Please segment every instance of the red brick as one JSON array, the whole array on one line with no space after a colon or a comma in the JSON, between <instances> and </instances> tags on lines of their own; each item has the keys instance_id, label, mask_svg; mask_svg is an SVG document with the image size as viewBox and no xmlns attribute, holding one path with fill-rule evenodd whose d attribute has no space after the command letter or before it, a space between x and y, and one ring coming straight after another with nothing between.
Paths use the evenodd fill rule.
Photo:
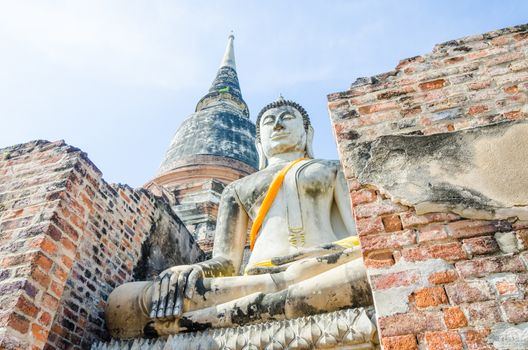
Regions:
<instances>
[{"instance_id":1,"label":"red brick","mask_svg":"<svg viewBox=\"0 0 528 350\"><path fill-rule=\"evenodd\" d=\"M487 301L474 303L462 306L465 312L468 317L470 326L485 327L491 327L496 323L501 321L501 318L499 310L495 300L490 300L492 301Z\"/></svg>"},{"instance_id":2,"label":"red brick","mask_svg":"<svg viewBox=\"0 0 528 350\"><path fill-rule=\"evenodd\" d=\"M502 232L511 231L512 228L510 223L507 221L489 221L467 220L463 220L461 221L454 222L447 225L448 233L452 236L456 238L466 238L498 232Z\"/></svg>"},{"instance_id":3,"label":"red brick","mask_svg":"<svg viewBox=\"0 0 528 350\"><path fill-rule=\"evenodd\" d=\"M528 32L525 31L514 35L513 38L517 41L527 40L528 38Z\"/></svg>"},{"instance_id":4,"label":"red brick","mask_svg":"<svg viewBox=\"0 0 528 350\"><path fill-rule=\"evenodd\" d=\"M425 60L426 59L422 56L414 56L412 57L400 60L396 68L396 70L399 70L405 66L409 65L410 64L424 62Z\"/></svg>"},{"instance_id":5,"label":"red brick","mask_svg":"<svg viewBox=\"0 0 528 350\"><path fill-rule=\"evenodd\" d=\"M497 65L513 61L519 59L523 58L523 53L521 52L510 52L506 53L497 55L490 59L485 62L489 66Z\"/></svg>"},{"instance_id":6,"label":"red brick","mask_svg":"<svg viewBox=\"0 0 528 350\"><path fill-rule=\"evenodd\" d=\"M413 312L383 317L380 317L378 321L380 329L379 330L382 337L386 337L411 334L418 334L427 331L445 330L443 322L443 313L439 311L426 312Z\"/></svg>"},{"instance_id":7,"label":"red brick","mask_svg":"<svg viewBox=\"0 0 528 350\"><path fill-rule=\"evenodd\" d=\"M49 270L53 264L53 261L46 256L41 253L38 253L36 257L35 262L38 266L42 268L45 272L49 271Z\"/></svg>"},{"instance_id":8,"label":"red brick","mask_svg":"<svg viewBox=\"0 0 528 350\"><path fill-rule=\"evenodd\" d=\"M489 286L486 281L482 280L476 280L472 281L459 281L453 284L445 285L445 289L451 303L457 305L465 303L472 303L474 302L490 300L494 298L494 294Z\"/></svg>"},{"instance_id":9,"label":"red brick","mask_svg":"<svg viewBox=\"0 0 528 350\"><path fill-rule=\"evenodd\" d=\"M77 229L73 228L67 221L60 217L54 215L53 220L53 224L57 226L61 231L70 237L73 241L77 241L77 240L79 236Z\"/></svg>"},{"instance_id":10,"label":"red brick","mask_svg":"<svg viewBox=\"0 0 528 350\"><path fill-rule=\"evenodd\" d=\"M467 256L463 249L461 244L457 242L440 244L435 244L428 246L424 246L409 248L404 248L402 251L402 255L405 260L409 261L413 261L428 260L434 258L438 258L450 261L454 261L458 260L465 259Z\"/></svg>"},{"instance_id":11,"label":"red brick","mask_svg":"<svg viewBox=\"0 0 528 350\"><path fill-rule=\"evenodd\" d=\"M359 236L374 234L384 232L384 227L382 221L380 217L375 217L371 218L365 218L356 220L356 229Z\"/></svg>"},{"instance_id":12,"label":"red brick","mask_svg":"<svg viewBox=\"0 0 528 350\"><path fill-rule=\"evenodd\" d=\"M66 282L68 276L68 272L66 271L58 265L55 265L55 266L52 272L54 276L58 279L63 282Z\"/></svg>"},{"instance_id":13,"label":"red brick","mask_svg":"<svg viewBox=\"0 0 528 350\"><path fill-rule=\"evenodd\" d=\"M67 269L70 269L73 265L73 260L65 255L61 257L61 261Z\"/></svg>"},{"instance_id":14,"label":"red brick","mask_svg":"<svg viewBox=\"0 0 528 350\"><path fill-rule=\"evenodd\" d=\"M506 87L505 88L504 86L503 91L509 94L514 94L518 92L519 90L517 85L511 85Z\"/></svg>"},{"instance_id":15,"label":"red brick","mask_svg":"<svg viewBox=\"0 0 528 350\"><path fill-rule=\"evenodd\" d=\"M372 202L373 201L377 198L376 193L374 190L368 189L362 189L360 190L351 192L351 196L352 204L354 205Z\"/></svg>"},{"instance_id":16,"label":"red brick","mask_svg":"<svg viewBox=\"0 0 528 350\"><path fill-rule=\"evenodd\" d=\"M39 318L39 322L44 326L49 326L51 322L52 321L51 316L49 313L44 311L40 317Z\"/></svg>"},{"instance_id":17,"label":"red brick","mask_svg":"<svg viewBox=\"0 0 528 350\"><path fill-rule=\"evenodd\" d=\"M65 337L68 332L65 328L56 323L54 323L51 328L51 332L60 336Z\"/></svg>"},{"instance_id":18,"label":"red brick","mask_svg":"<svg viewBox=\"0 0 528 350\"><path fill-rule=\"evenodd\" d=\"M414 106L414 107L402 109L400 110L400 114L402 117L406 117L418 114L419 113L422 111L421 106Z\"/></svg>"},{"instance_id":19,"label":"red brick","mask_svg":"<svg viewBox=\"0 0 528 350\"><path fill-rule=\"evenodd\" d=\"M60 284L55 282L56 281L52 281L51 284L50 288L53 293L56 297L61 298L62 295L64 290L64 284Z\"/></svg>"},{"instance_id":20,"label":"red brick","mask_svg":"<svg viewBox=\"0 0 528 350\"><path fill-rule=\"evenodd\" d=\"M90 199L85 193L81 193L80 196L80 198L84 204L88 209L91 212L95 211L94 210L93 203L93 199Z\"/></svg>"},{"instance_id":21,"label":"red brick","mask_svg":"<svg viewBox=\"0 0 528 350\"><path fill-rule=\"evenodd\" d=\"M492 236L484 236L480 237L477 237L463 240L464 247L470 252L470 254L476 255L489 254L499 251L499 247L494 237Z\"/></svg>"},{"instance_id":22,"label":"red brick","mask_svg":"<svg viewBox=\"0 0 528 350\"><path fill-rule=\"evenodd\" d=\"M121 189L119 191L119 196L125 200L126 202L130 204L131 201L128 195Z\"/></svg>"},{"instance_id":23,"label":"red brick","mask_svg":"<svg viewBox=\"0 0 528 350\"><path fill-rule=\"evenodd\" d=\"M450 64L454 64L460 62L464 60L464 57L462 56L457 56L459 57L454 57L444 60L444 63L450 65Z\"/></svg>"},{"instance_id":24,"label":"red brick","mask_svg":"<svg viewBox=\"0 0 528 350\"><path fill-rule=\"evenodd\" d=\"M48 309L50 311L55 311L57 308L59 302L58 299L47 293L46 292L42 298L42 305Z\"/></svg>"},{"instance_id":25,"label":"red brick","mask_svg":"<svg viewBox=\"0 0 528 350\"><path fill-rule=\"evenodd\" d=\"M385 249L389 248L391 249L413 244L416 242L416 233L412 230L405 230L403 231L394 233L386 234L373 235L363 236L361 239L361 246L363 250L367 251L372 250Z\"/></svg>"},{"instance_id":26,"label":"red brick","mask_svg":"<svg viewBox=\"0 0 528 350\"><path fill-rule=\"evenodd\" d=\"M43 239L40 245L40 247L42 250L44 252L49 255L53 256L57 251L57 247L55 243L49 239L48 238L44 238L46 239Z\"/></svg>"},{"instance_id":27,"label":"red brick","mask_svg":"<svg viewBox=\"0 0 528 350\"><path fill-rule=\"evenodd\" d=\"M400 212L406 211L406 207L393 202L389 200L385 200L359 205L354 207L356 218L360 218L378 216Z\"/></svg>"},{"instance_id":28,"label":"red brick","mask_svg":"<svg viewBox=\"0 0 528 350\"><path fill-rule=\"evenodd\" d=\"M528 230L526 229L521 229L516 232L516 236L519 243L523 250L524 249L528 249Z\"/></svg>"},{"instance_id":29,"label":"red brick","mask_svg":"<svg viewBox=\"0 0 528 350\"><path fill-rule=\"evenodd\" d=\"M23 334L27 333L27 332L29 328L29 323L28 319L21 315L14 313L12 313L9 317L8 319L7 326Z\"/></svg>"},{"instance_id":30,"label":"red brick","mask_svg":"<svg viewBox=\"0 0 528 350\"><path fill-rule=\"evenodd\" d=\"M366 114L370 114L378 112L388 111L389 110L398 108L398 104L394 102L386 102L384 103L380 103L364 106L362 106L358 108L358 112L363 115Z\"/></svg>"},{"instance_id":31,"label":"red brick","mask_svg":"<svg viewBox=\"0 0 528 350\"><path fill-rule=\"evenodd\" d=\"M37 324L32 324L31 327L31 331L33 336L37 341L44 342L47 340L48 335L48 331L39 325Z\"/></svg>"},{"instance_id":32,"label":"red brick","mask_svg":"<svg viewBox=\"0 0 528 350\"><path fill-rule=\"evenodd\" d=\"M422 215L418 215L413 212L407 212L405 213L401 213L400 216L402 223L403 227L406 228L422 225L435 222L447 222L457 220L460 218L458 215L450 213L431 213Z\"/></svg>"},{"instance_id":33,"label":"red brick","mask_svg":"<svg viewBox=\"0 0 528 350\"><path fill-rule=\"evenodd\" d=\"M422 308L431 307L449 303L443 287L426 287L428 288L423 288L415 291L412 295L413 298L417 307Z\"/></svg>"},{"instance_id":34,"label":"red brick","mask_svg":"<svg viewBox=\"0 0 528 350\"><path fill-rule=\"evenodd\" d=\"M415 89L409 86L407 86L397 90L392 90L383 92L377 95L377 99L380 100L384 100L402 96L410 93L415 92Z\"/></svg>"},{"instance_id":35,"label":"red brick","mask_svg":"<svg viewBox=\"0 0 528 350\"><path fill-rule=\"evenodd\" d=\"M445 86L446 82L444 79L439 79L431 81L430 81L419 84L419 88L424 91L427 91L441 88Z\"/></svg>"},{"instance_id":36,"label":"red brick","mask_svg":"<svg viewBox=\"0 0 528 350\"><path fill-rule=\"evenodd\" d=\"M491 81L485 81L481 82L470 83L467 87L471 90L480 90L489 88L491 84Z\"/></svg>"},{"instance_id":37,"label":"red brick","mask_svg":"<svg viewBox=\"0 0 528 350\"><path fill-rule=\"evenodd\" d=\"M408 286L418 282L421 276L415 271L402 271L398 272L380 275L372 275L371 280L372 286L377 290L386 289L395 287Z\"/></svg>"},{"instance_id":38,"label":"red brick","mask_svg":"<svg viewBox=\"0 0 528 350\"><path fill-rule=\"evenodd\" d=\"M16 307L25 315L31 317L29 318L34 318L38 313L39 310L35 304L28 299L23 295L20 295L16 304Z\"/></svg>"},{"instance_id":39,"label":"red brick","mask_svg":"<svg viewBox=\"0 0 528 350\"><path fill-rule=\"evenodd\" d=\"M504 255L502 256L495 256L475 259L468 261L457 262L455 266L457 270L462 277L481 277L492 273L507 272L520 272L525 271L524 265L519 256Z\"/></svg>"},{"instance_id":40,"label":"red brick","mask_svg":"<svg viewBox=\"0 0 528 350\"><path fill-rule=\"evenodd\" d=\"M22 253L24 254L11 255L3 257L0 260L0 266L6 268L8 268L22 265L26 264L32 259L32 255L30 254L26 254Z\"/></svg>"},{"instance_id":41,"label":"red brick","mask_svg":"<svg viewBox=\"0 0 528 350\"><path fill-rule=\"evenodd\" d=\"M444 321L446 325L449 329L461 328L467 326L467 320L464 314L460 308L461 307L455 306L451 307L444 310Z\"/></svg>"},{"instance_id":42,"label":"red brick","mask_svg":"<svg viewBox=\"0 0 528 350\"><path fill-rule=\"evenodd\" d=\"M76 247L72 241L65 237L63 237L60 241L60 242L65 249L73 253L75 253Z\"/></svg>"},{"instance_id":43,"label":"red brick","mask_svg":"<svg viewBox=\"0 0 528 350\"><path fill-rule=\"evenodd\" d=\"M484 105L472 105L474 106L470 106L468 110L468 114L472 116L488 111L488 106Z\"/></svg>"},{"instance_id":44,"label":"red brick","mask_svg":"<svg viewBox=\"0 0 528 350\"><path fill-rule=\"evenodd\" d=\"M398 215L388 215L390 216L386 216L382 217L383 226L384 226L386 232L402 231L402 224L400 219Z\"/></svg>"},{"instance_id":45,"label":"red brick","mask_svg":"<svg viewBox=\"0 0 528 350\"><path fill-rule=\"evenodd\" d=\"M426 332L424 336L425 341L427 345L427 350L463 350L463 345L462 340L458 332L454 331L442 331L440 332Z\"/></svg>"},{"instance_id":46,"label":"red brick","mask_svg":"<svg viewBox=\"0 0 528 350\"><path fill-rule=\"evenodd\" d=\"M51 237L54 241L59 241L62 235L61 231L54 225L52 224L48 226L47 235Z\"/></svg>"},{"instance_id":47,"label":"red brick","mask_svg":"<svg viewBox=\"0 0 528 350\"><path fill-rule=\"evenodd\" d=\"M515 282L507 280L500 280L495 283L495 287L497 291L497 293L501 296L507 296L517 294L519 293L519 290Z\"/></svg>"},{"instance_id":48,"label":"red brick","mask_svg":"<svg viewBox=\"0 0 528 350\"><path fill-rule=\"evenodd\" d=\"M381 339L383 348L385 350L418 350L418 346L415 335L410 334L408 335L389 337L385 337Z\"/></svg>"},{"instance_id":49,"label":"red brick","mask_svg":"<svg viewBox=\"0 0 528 350\"><path fill-rule=\"evenodd\" d=\"M444 284L453 282L458 279L458 275L455 270L448 270L446 271L436 272L429 275L428 280L431 284Z\"/></svg>"},{"instance_id":50,"label":"red brick","mask_svg":"<svg viewBox=\"0 0 528 350\"><path fill-rule=\"evenodd\" d=\"M447 238L447 234L445 230L445 225L439 224L433 223L435 224L430 224L421 228L418 232L418 241L419 243L437 240L441 240Z\"/></svg>"},{"instance_id":51,"label":"red brick","mask_svg":"<svg viewBox=\"0 0 528 350\"><path fill-rule=\"evenodd\" d=\"M395 261L394 260L393 253L390 251L378 251L365 254L364 259L365 266L368 268L379 268L388 267L394 265Z\"/></svg>"},{"instance_id":52,"label":"red brick","mask_svg":"<svg viewBox=\"0 0 528 350\"><path fill-rule=\"evenodd\" d=\"M36 267L32 269L31 276L35 282L36 282L42 286L42 287L47 288L51 280L50 276L45 272L43 272L40 268Z\"/></svg>"},{"instance_id":53,"label":"red brick","mask_svg":"<svg viewBox=\"0 0 528 350\"><path fill-rule=\"evenodd\" d=\"M487 343L486 338L489 334L489 330L485 329L473 330L474 329L463 330L462 333L468 350L495 350L496 348L492 346Z\"/></svg>"},{"instance_id":54,"label":"red brick","mask_svg":"<svg viewBox=\"0 0 528 350\"><path fill-rule=\"evenodd\" d=\"M508 322L515 323L528 322L528 299L521 300L517 300L511 299L503 302L502 307L507 318Z\"/></svg>"}]
</instances>

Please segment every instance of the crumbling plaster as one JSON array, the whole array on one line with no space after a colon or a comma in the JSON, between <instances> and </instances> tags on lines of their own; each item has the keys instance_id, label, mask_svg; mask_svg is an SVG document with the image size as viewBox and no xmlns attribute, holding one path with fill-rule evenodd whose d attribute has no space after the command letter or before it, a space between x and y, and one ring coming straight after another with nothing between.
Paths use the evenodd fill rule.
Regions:
<instances>
[{"instance_id":1,"label":"crumbling plaster","mask_svg":"<svg viewBox=\"0 0 528 350\"><path fill-rule=\"evenodd\" d=\"M517 217L528 221L528 122L523 121L511 122L507 121L500 123L463 130L426 136L418 135L392 135L382 136L373 141L364 142L350 148L347 161L351 166L355 177L362 183L374 186L395 201L405 205L414 206L418 214L443 211L451 211L468 218L479 219L502 219Z\"/></svg>"}]
</instances>

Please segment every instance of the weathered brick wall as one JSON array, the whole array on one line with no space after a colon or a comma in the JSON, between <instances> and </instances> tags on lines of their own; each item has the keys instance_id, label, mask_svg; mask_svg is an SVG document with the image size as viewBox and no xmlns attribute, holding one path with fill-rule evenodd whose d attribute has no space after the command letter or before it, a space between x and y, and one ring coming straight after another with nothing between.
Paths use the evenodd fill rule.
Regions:
<instances>
[{"instance_id":1,"label":"weathered brick wall","mask_svg":"<svg viewBox=\"0 0 528 350\"><path fill-rule=\"evenodd\" d=\"M202 253L182 224L171 211L168 205L145 190L133 190L125 186L109 185L102 180L101 174L82 152L61 142L36 141L0 150L0 348L15 349L70 349L89 348L93 339L106 337L103 315L106 298L114 287L131 279L134 268L141 256L147 236L164 237L174 251L173 259L158 262L158 266L176 263L188 263L198 260Z\"/></svg>"},{"instance_id":2,"label":"weathered brick wall","mask_svg":"<svg viewBox=\"0 0 528 350\"><path fill-rule=\"evenodd\" d=\"M329 108L340 155L349 184L353 209L375 301L379 331L384 349L490 349L495 347L488 336L498 326L514 326L528 321L528 302L525 298L528 286L527 260L528 256L528 222L514 219L492 221L465 219L451 212L442 212L417 215L414 209L391 200L390 193L381 193L374 183L361 183L355 179L351 155L355 147L386 135L429 135L455 132L462 129L474 128L506 120L519 120L527 118L528 84L528 26L524 25L447 42L436 46L431 54L415 57L401 61L394 71L374 77L358 79L348 91L329 95Z\"/></svg>"}]
</instances>

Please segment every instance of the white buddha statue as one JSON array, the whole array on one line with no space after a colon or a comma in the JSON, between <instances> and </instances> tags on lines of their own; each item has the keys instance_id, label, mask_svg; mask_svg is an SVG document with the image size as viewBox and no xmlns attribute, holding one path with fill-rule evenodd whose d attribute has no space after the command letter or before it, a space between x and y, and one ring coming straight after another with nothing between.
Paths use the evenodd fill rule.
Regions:
<instances>
[{"instance_id":1,"label":"white buddha statue","mask_svg":"<svg viewBox=\"0 0 528 350\"><path fill-rule=\"evenodd\" d=\"M312 143L313 132L307 112L297 103L280 98L262 109L257 119L257 148L260 158L260 170L228 185L222 195L218 215L212 259L197 264L171 267L162 273L154 282L134 282L125 284L115 289L110 296L106 313L108 327L112 336L119 338L164 335L213 327L226 327L270 320L287 319L351 307L370 305L372 301L353 220L346 183L338 161L313 159ZM252 223L250 237L251 254L243 275L239 273L247 240L248 224Z\"/></svg>"}]
</instances>

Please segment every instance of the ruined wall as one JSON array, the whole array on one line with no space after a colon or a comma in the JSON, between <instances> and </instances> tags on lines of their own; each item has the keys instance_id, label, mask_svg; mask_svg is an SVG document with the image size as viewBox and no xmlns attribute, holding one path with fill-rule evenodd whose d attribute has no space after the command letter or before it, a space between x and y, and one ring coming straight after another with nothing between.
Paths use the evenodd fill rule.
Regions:
<instances>
[{"instance_id":1,"label":"ruined wall","mask_svg":"<svg viewBox=\"0 0 528 350\"><path fill-rule=\"evenodd\" d=\"M447 42L436 46L431 54L403 60L394 71L369 78L359 78L348 91L329 95L329 109L342 163L348 180L356 223L374 297L379 330L383 349L465 349L522 348L528 344L528 300L526 296L528 285L528 215L528 121L528 26L524 25Z\"/></svg>"},{"instance_id":2,"label":"ruined wall","mask_svg":"<svg viewBox=\"0 0 528 350\"><path fill-rule=\"evenodd\" d=\"M253 173L256 170L247 164L236 159L214 155L198 155L170 161L173 169L158 176L143 186L156 195L162 193L168 198L173 210L185 225L187 229L193 236L202 250L210 257L212 253L217 214L222 191L227 184Z\"/></svg>"},{"instance_id":3,"label":"ruined wall","mask_svg":"<svg viewBox=\"0 0 528 350\"><path fill-rule=\"evenodd\" d=\"M163 200L155 197L146 190L136 190L120 185L116 186L105 183L96 167L77 149L60 142L36 141L0 150L0 348L13 349L70 349L89 348L94 339L106 339L103 315L107 296L115 286L131 279L134 271L145 275L174 263L189 263L199 259L202 253L188 232ZM159 252L159 241L173 254Z\"/></svg>"}]
</instances>

